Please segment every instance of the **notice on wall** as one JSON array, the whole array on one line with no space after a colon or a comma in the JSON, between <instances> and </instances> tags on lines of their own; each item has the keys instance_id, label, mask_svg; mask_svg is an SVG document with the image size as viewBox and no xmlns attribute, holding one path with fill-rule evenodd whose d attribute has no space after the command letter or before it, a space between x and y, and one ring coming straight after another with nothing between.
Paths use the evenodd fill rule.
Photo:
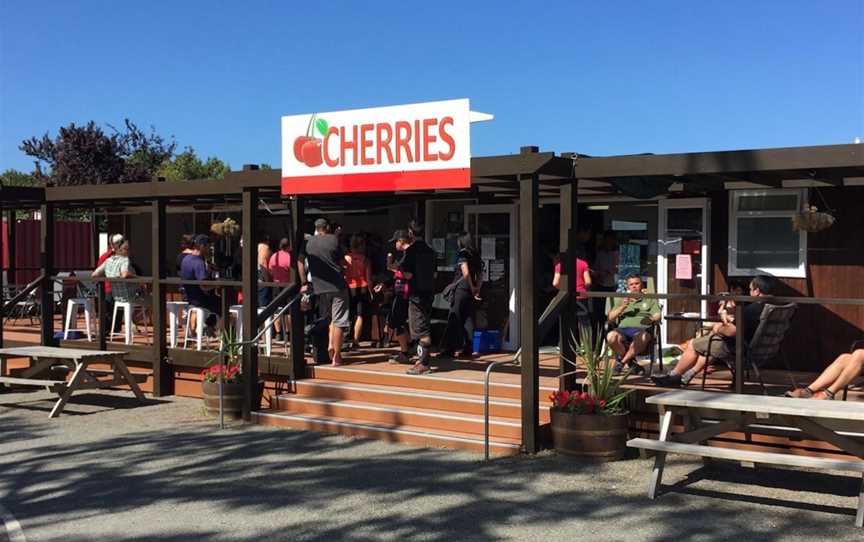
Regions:
<instances>
[{"instance_id":1,"label":"notice on wall","mask_svg":"<svg viewBox=\"0 0 864 542\"><path fill-rule=\"evenodd\" d=\"M493 260L488 262L488 278L490 282L496 282L501 280L504 278L506 269L505 264L506 264L505 260Z\"/></svg>"},{"instance_id":2,"label":"notice on wall","mask_svg":"<svg viewBox=\"0 0 864 542\"><path fill-rule=\"evenodd\" d=\"M481 258L484 260L494 260L496 257L496 246L495 248L496 238L494 237L481 237Z\"/></svg>"},{"instance_id":3,"label":"notice on wall","mask_svg":"<svg viewBox=\"0 0 864 542\"><path fill-rule=\"evenodd\" d=\"M693 268L692 263L691 255L687 254L678 254L676 257L675 278L679 280L692 280L693 276L692 269Z\"/></svg>"}]
</instances>

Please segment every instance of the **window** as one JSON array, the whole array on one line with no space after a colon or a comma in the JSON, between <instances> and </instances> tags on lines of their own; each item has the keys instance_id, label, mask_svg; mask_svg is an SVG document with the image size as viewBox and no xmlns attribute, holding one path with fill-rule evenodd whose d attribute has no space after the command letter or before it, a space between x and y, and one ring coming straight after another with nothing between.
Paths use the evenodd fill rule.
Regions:
<instances>
[{"instance_id":1,"label":"window","mask_svg":"<svg viewBox=\"0 0 864 542\"><path fill-rule=\"evenodd\" d=\"M794 231L792 227L792 218L806 201L806 190L779 190L735 191L730 192L729 239L729 254L728 267L730 275L752 275L764 273L782 277L797 277L802 278L806 276L806 233Z\"/></svg>"}]
</instances>

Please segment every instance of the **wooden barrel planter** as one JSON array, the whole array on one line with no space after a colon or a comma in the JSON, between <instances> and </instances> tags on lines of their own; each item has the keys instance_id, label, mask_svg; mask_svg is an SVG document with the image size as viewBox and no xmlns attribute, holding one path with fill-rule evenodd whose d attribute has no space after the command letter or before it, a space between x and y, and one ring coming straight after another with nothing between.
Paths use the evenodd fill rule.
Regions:
<instances>
[{"instance_id":1,"label":"wooden barrel planter","mask_svg":"<svg viewBox=\"0 0 864 542\"><path fill-rule=\"evenodd\" d=\"M223 383L223 407L225 416L232 418L240 418L242 415L243 391L242 383ZM202 389L204 401L205 412L211 416L219 416L219 382L202 382Z\"/></svg>"},{"instance_id":2,"label":"wooden barrel planter","mask_svg":"<svg viewBox=\"0 0 864 542\"><path fill-rule=\"evenodd\" d=\"M551 412L551 427L555 449L561 453L595 461L611 461L622 459L626 452L628 417L627 413L609 416L586 414L573 414L553 408Z\"/></svg>"}]
</instances>

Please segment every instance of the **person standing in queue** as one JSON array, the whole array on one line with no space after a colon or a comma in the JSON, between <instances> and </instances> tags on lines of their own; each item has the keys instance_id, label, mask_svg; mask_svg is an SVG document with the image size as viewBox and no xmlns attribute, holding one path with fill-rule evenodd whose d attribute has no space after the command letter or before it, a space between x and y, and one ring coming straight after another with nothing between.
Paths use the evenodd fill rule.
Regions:
<instances>
[{"instance_id":1,"label":"person standing in queue","mask_svg":"<svg viewBox=\"0 0 864 542\"><path fill-rule=\"evenodd\" d=\"M435 255L433 250L422 240L401 229L395 233L393 241L398 243L396 248L404 250L404 255L401 261L393 264L393 271L400 271L408 283L409 292L408 307L408 326L411 340L417 340L417 350L418 362L406 373L414 375L421 375L431 372L431 329L430 320L434 294L434 283ZM407 345L408 337L404 333L397 338L401 346ZM413 223L416 232L421 229Z\"/></svg>"},{"instance_id":2,"label":"person standing in queue","mask_svg":"<svg viewBox=\"0 0 864 542\"><path fill-rule=\"evenodd\" d=\"M472 340L474 333L474 315L476 302L480 300L482 261L474 246L473 240L470 234L466 232L462 232L457 240L458 249L457 266L453 282L445 290L445 296L448 300L450 305L447 324L444 334L444 346L438 358L459 357L470 357L472 353Z\"/></svg>"},{"instance_id":3,"label":"person standing in queue","mask_svg":"<svg viewBox=\"0 0 864 542\"><path fill-rule=\"evenodd\" d=\"M306 265L308 265L313 290L317 298L317 305L320 317L330 317L328 354L333 366L343 365L342 352L343 331L350 327L348 285L343 275L344 253L337 236L331 233L329 222L324 218L319 218L314 222L315 232L312 238L306 243L305 252L307 264L297 262L302 283L301 292L308 292L309 286L306 275Z\"/></svg>"}]
</instances>

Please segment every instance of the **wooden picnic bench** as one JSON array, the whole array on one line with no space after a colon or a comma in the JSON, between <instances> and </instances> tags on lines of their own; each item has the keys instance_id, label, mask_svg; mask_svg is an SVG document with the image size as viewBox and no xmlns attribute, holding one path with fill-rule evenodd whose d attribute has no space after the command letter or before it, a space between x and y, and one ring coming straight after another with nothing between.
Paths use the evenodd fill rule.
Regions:
<instances>
[{"instance_id":1,"label":"wooden picnic bench","mask_svg":"<svg viewBox=\"0 0 864 542\"><path fill-rule=\"evenodd\" d=\"M125 352L91 350L40 346L31 346L0 349L0 384L5 384L43 387L61 395L49 414L49 419L58 416L73 393L78 390L107 388L128 384L138 400L143 402L145 398L138 385L138 379L146 379L147 375L131 375L124 361ZM6 376L6 361L10 358L31 358L31 365L17 377ZM71 375L69 381L44 378L39 376L58 364L69 368ZM91 367L95 364L105 364L111 368L107 369ZM97 378L106 375L113 377L109 380Z\"/></svg>"},{"instance_id":2,"label":"wooden picnic bench","mask_svg":"<svg viewBox=\"0 0 864 542\"><path fill-rule=\"evenodd\" d=\"M660 486L667 452L746 463L777 465L824 470L837 470L854 472L862 476L855 523L859 527L864 526L864 432L864 403L718 393L688 390L664 392L650 397L645 402L657 405L660 420L658 440L639 438L629 440L627 446L657 452L649 484L648 497L654 499ZM707 441L723 433L732 431L760 434L784 434L798 438L806 436L827 442L855 457L848 460L716 447L709 445ZM674 413L681 415L684 422L684 431L673 435L671 431Z\"/></svg>"}]
</instances>

